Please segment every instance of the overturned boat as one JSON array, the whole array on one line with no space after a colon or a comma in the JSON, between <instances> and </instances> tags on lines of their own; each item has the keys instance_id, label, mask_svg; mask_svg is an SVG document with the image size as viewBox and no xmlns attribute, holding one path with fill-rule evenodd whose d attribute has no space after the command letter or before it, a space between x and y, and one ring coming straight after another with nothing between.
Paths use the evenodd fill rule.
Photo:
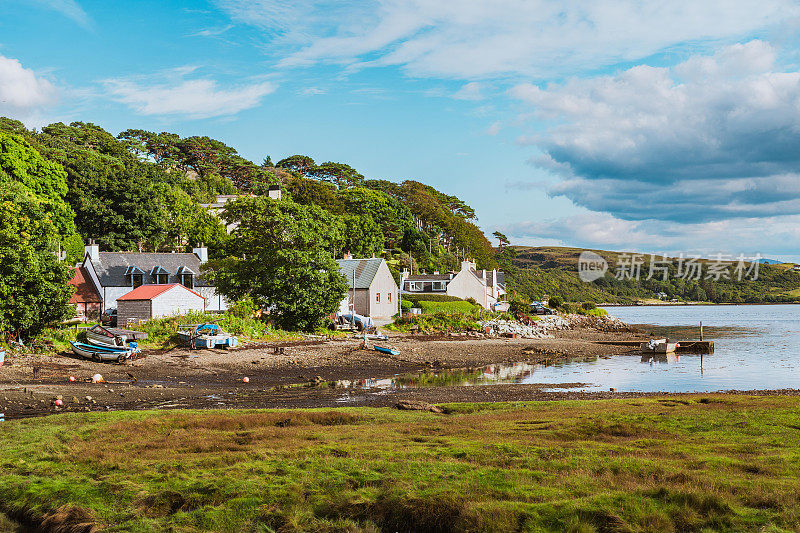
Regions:
<instances>
[{"instance_id":1,"label":"overturned boat","mask_svg":"<svg viewBox=\"0 0 800 533\"><path fill-rule=\"evenodd\" d=\"M182 326L178 329L178 334L184 344L194 349L199 349L222 348L224 349L236 347L238 343L238 338L223 331L218 324L210 323L205 323L196 325Z\"/></svg>"},{"instance_id":2,"label":"overturned boat","mask_svg":"<svg viewBox=\"0 0 800 533\"><path fill-rule=\"evenodd\" d=\"M119 335L112 332L101 325L96 325L86 331L87 342L93 345L120 348L124 348L125 344L128 339L125 335ZM133 342L130 346L136 347L137 343Z\"/></svg>"},{"instance_id":3,"label":"overturned boat","mask_svg":"<svg viewBox=\"0 0 800 533\"><path fill-rule=\"evenodd\" d=\"M140 352L139 347L121 347L103 346L77 342L70 341L74 353L86 359L90 359L96 362L109 362L114 361L119 363L123 363L134 355Z\"/></svg>"}]
</instances>

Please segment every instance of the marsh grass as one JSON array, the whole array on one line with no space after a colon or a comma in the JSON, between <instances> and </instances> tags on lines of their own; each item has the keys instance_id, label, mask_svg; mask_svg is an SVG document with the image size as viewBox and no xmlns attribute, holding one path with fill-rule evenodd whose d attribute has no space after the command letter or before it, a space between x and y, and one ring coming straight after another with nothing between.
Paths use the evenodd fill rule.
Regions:
<instances>
[{"instance_id":1,"label":"marsh grass","mask_svg":"<svg viewBox=\"0 0 800 533\"><path fill-rule=\"evenodd\" d=\"M5 422L0 438L0 509L12 515L23 511L43 515L63 508L83 509L108 531L576 531L792 531L800 529L800 437L796 420L800 399L787 397L703 396L581 402L480 403L447 405L448 415L365 408L289 411L190 411L72 414Z\"/></svg>"}]
</instances>

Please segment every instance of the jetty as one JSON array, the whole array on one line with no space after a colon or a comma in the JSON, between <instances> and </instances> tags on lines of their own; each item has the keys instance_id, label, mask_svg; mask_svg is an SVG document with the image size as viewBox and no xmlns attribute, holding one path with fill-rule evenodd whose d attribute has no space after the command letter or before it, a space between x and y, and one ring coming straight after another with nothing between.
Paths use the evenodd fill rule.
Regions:
<instances>
[{"instance_id":1,"label":"jetty","mask_svg":"<svg viewBox=\"0 0 800 533\"><path fill-rule=\"evenodd\" d=\"M678 341L679 344L674 353L701 354L707 354L714 353L714 341L707 341ZM596 344L610 345L627 346L638 349L643 341L641 340L612 340L608 341L595 341Z\"/></svg>"}]
</instances>

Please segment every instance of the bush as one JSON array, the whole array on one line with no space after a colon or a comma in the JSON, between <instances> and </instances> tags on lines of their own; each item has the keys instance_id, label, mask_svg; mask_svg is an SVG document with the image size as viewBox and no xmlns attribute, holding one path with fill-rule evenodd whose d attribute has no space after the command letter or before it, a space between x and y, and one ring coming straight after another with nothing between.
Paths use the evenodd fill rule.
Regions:
<instances>
[{"instance_id":1,"label":"bush","mask_svg":"<svg viewBox=\"0 0 800 533\"><path fill-rule=\"evenodd\" d=\"M401 308L404 314L405 313L410 312L410 309L414 306L411 301L402 298L401 303Z\"/></svg>"},{"instance_id":2,"label":"bush","mask_svg":"<svg viewBox=\"0 0 800 533\"><path fill-rule=\"evenodd\" d=\"M444 302L428 301L419 301L418 305L425 314L430 314L442 312L451 314L468 313L474 310L476 306L468 302L461 300L457 301L448 301Z\"/></svg>"},{"instance_id":3,"label":"bush","mask_svg":"<svg viewBox=\"0 0 800 533\"><path fill-rule=\"evenodd\" d=\"M561 308L564 304L563 298L556 296L550 298L549 302L548 302L550 307L556 309Z\"/></svg>"},{"instance_id":4,"label":"bush","mask_svg":"<svg viewBox=\"0 0 800 533\"><path fill-rule=\"evenodd\" d=\"M581 306L584 310L591 310L596 308L596 304L594 302L586 301L588 302L583 302Z\"/></svg>"},{"instance_id":5,"label":"bush","mask_svg":"<svg viewBox=\"0 0 800 533\"><path fill-rule=\"evenodd\" d=\"M402 294L402 299L409 301L413 304L414 307L419 307L418 303L421 301L436 302L445 302L464 301L457 297L444 294Z\"/></svg>"},{"instance_id":6,"label":"bush","mask_svg":"<svg viewBox=\"0 0 800 533\"><path fill-rule=\"evenodd\" d=\"M512 300L509 305L509 313L513 315L520 313L526 314L530 312L530 308L529 304L520 300Z\"/></svg>"}]
</instances>

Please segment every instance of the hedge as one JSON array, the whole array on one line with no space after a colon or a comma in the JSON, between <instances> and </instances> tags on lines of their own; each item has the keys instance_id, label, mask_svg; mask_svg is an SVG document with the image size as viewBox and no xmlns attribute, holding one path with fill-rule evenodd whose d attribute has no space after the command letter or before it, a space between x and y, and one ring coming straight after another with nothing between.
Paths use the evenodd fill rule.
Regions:
<instances>
[{"instance_id":1,"label":"hedge","mask_svg":"<svg viewBox=\"0 0 800 533\"><path fill-rule=\"evenodd\" d=\"M407 294L403 293L401 296L401 300L405 301L409 301L416 306L420 301L433 302L446 302L465 301L457 297L444 294Z\"/></svg>"}]
</instances>

